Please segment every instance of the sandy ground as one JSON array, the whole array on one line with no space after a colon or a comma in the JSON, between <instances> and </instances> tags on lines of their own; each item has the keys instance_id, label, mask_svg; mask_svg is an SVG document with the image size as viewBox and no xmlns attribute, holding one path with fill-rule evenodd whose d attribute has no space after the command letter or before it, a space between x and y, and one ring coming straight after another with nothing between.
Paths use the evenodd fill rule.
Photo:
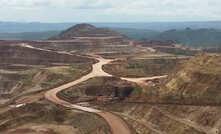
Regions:
<instances>
[{"instance_id":1,"label":"sandy ground","mask_svg":"<svg viewBox=\"0 0 221 134\"><path fill-rule=\"evenodd\" d=\"M105 59L99 56L93 55L89 55L92 56L87 58L92 58L98 60L99 62L93 65L93 67L92 71L88 74L75 81L63 85L56 88L52 89L44 94L45 98L57 104L59 104L66 107L76 109L87 112L94 113L102 117L106 120L109 125L111 129L113 134L131 134L131 132L129 128L125 122L120 118L117 116L113 114L108 112L104 112L93 108L80 106L79 105L75 105L60 99L57 97L57 93L61 91L76 85L89 79L95 77L99 77L106 76L111 77L112 75L107 73L102 70L102 66L109 63L114 60ZM141 84L145 83L146 80L151 80L155 79L164 78L168 76L157 76L155 77L135 78L121 78L121 79ZM27 104L24 102L28 101L31 102L30 97L26 98L16 101L21 104L17 104L13 107L21 106L25 106L22 104ZM33 49L37 49L43 51L50 51L51 53L51 50L45 50L40 48L36 48L26 44L22 44L19 46L23 47L27 47ZM59 53L68 54L70 53L62 52L56 52ZM40 99L40 95L39 98L37 97L35 98L39 99ZM8 109L6 108L3 111Z\"/></svg>"},{"instance_id":2,"label":"sandy ground","mask_svg":"<svg viewBox=\"0 0 221 134\"><path fill-rule=\"evenodd\" d=\"M7 132L3 132L3 134L65 134L63 133L68 134L77 134L78 132L78 130L70 126L64 125L58 125L48 124L44 124L38 125L40 124L29 123L15 129L8 130Z\"/></svg>"},{"instance_id":3,"label":"sandy ground","mask_svg":"<svg viewBox=\"0 0 221 134\"><path fill-rule=\"evenodd\" d=\"M55 103L65 106L65 107L77 109L83 111L97 114L105 119L109 125L113 134L131 134L130 130L126 123L120 118L108 112L102 112L102 111L87 107L80 106L78 105L74 105L70 103L60 99L57 97L57 93L63 90L78 84L91 78L101 76L111 76L111 75L106 73L102 70L102 66L112 61L113 60L110 60L104 59L100 57L96 57L97 60L99 60L99 62L93 65L93 69L92 72L87 75L82 77L79 79L75 81L59 87L51 90L46 93L45 96L47 99Z\"/></svg>"},{"instance_id":4,"label":"sandy ground","mask_svg":"<svg viewBox=\"0 0 221 134\"><path fill-rule=\"evenodd\" d=\"M72 108L80 110L87 112L95 113L99 115L105 119L111 128L113 134L129 134L131 133L130 130L125 122L117 116L114 115L108 112L104 112L92 108L84 107L77 105L70 104L70 103L60 99L57 97L57 93L63 90L71 87L87 80L94 77L105 76L113 76L107 73L102 70L102 66L109 63L114 60L112 60L104 59L98 56L94 56L99 62L93 65L93 69L92 72L87 75L82 77L79 79L75 81L64 85L57 88L51 90L46 93L45 96L47 99L55 103L62 105L66 107ZM155 77L136 78L122 78L120 79L131 81L131 82L142 83L147 80L151 80L155 79L164 78L168 76L157 76Z\"/></svg>"},{"instance_id":5,"label":"sandy ground","mask_svg":"<svg viewBox=\"0 0 221 134\"><path fill-rule=\"evenodd\" d=\"M153 80L158 79L167 78L168 76L169 75L165 75L163 76L158 76L150 77L136 78L129 78L121 77L122 80L126 80L132 82L134 82L138 84L145 84L145 81L149 80Z\"/></svg>"}]
</instances>

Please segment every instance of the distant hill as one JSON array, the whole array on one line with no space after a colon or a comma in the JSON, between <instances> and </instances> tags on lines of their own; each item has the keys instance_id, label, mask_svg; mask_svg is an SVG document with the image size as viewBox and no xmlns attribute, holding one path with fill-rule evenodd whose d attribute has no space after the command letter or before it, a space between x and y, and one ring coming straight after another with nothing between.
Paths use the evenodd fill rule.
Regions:
<instances>
[{"instance_id":1,"label":"distant hill","mask_svg":"<svg viewBox=\"0 0 221 134\"><path fill-rule=\"evenodd\" d=\"M144 38L148 38L146 37L150 38L155 36L161 33L158 31L145 29L141 29L125 28L110 28L112 29L119 32L120 33L127 36L128 37L134 40L140 40Z\"/></svg>"},{"instance_id":2,"label":"distant hill","mask_svg":"<svg viewBox=\"0 0 221 134\"><path fill-rule=\"evenodd\" d=\"M194 30L194 29L187 28L183 30L169 30L161 33L153 37L151 37L151 39L160 40L174 40L180 43L185 45L196 46L208 46L221 45L221 30L215 29L198 29Z\"/></svg>"},{"instance_id":3,"label":"distant hill","mask_svg":"<svg viewBox=\"0 0 221 134\"><path fill-rule=\"evenodd\" d=\"M4 22L0 22L0 39L5 40L42 40L47 39L50 37L54 37L55 40L60 31L63 31L59 36L70 38L69 34L76 36L89 36L93 35L98 37L101 36L120 35L124 35L134 40L139 40L144 38L152 40L158 40L162 41L169 40L173 40L177 42L185 45L194 46L221 46L221 22L216 21L214 22L172 22L140 23L97 23L87 24L85 28L82 29L82 26L77 25L74 23L26 23ZM168 31L159 32L166 29ZM109 27L107 28L99 28L101 27ZM21 31L23 33L17 33ZM185 26L190 27L186 28Z\"/></svg>"},{"instance_id":4,"label":"distant hill","mask_svg":"<svg viewBox=\"0 0 221 134\"><path fill-rule=\"evenodd\" d=\"M43 32L33 32L15 33L0 33L0 40L45 40L58 35L61 31L47 31ZM150 38L157 35L158 34L160 34L160 32L152 30L139 29L123 28L109 28L112 30L119 32L119 33L128 37L134 40L139 40L145 38Z\"/></svg>"},{"instance_id":5,"label":"distant hill","mask_svg":"<svg viewBox=\"0 0 221 134\"><path fill-rule=\"evenodd\" d=\"M156 31L165 31L171 29L184 29L187 27L189 27L193 29L212 28L217 29L221 29L221 21L209 21L207 22L157 22L137 23L88 23L98 27L118 28L141 29L150 29ZM0 33L13 33L32 32L36 32L55 31L61 31L66 29L74 25L79 24L75 22L71 23L50 23L30 22L31 23L23 22L0 22Z\"/></svg>"},{"instance_id":6,"label":"distant hill","mask_svg":"<svg viewBox=\"0 0 221 134\"><path fill-rule=\"evenodd\" d=\"M0 40L45 40L53 36L55 36L59 34L59 31L50 31L46 32L33 32L17 33L0 33Z\"/></svg>"},{"instance_id":7,"label":"distant hill","mask_svg":"<svg viewBox=\"0 0 221 134\"><path fill-rule=\"evenodd\" d=\"M77 23L47 23L33 22L29 23L21 22L0 22L0 33L15 33L38 32L56 31L61 31L76 24Z\"/></svg>"},{"instance_id":8,"label":"distant hill","mask_svg":"<svg viewBox=\"0 0 221 134\"><path fill-rule=\"evenodd\" d=\"M92 25L88 24L78 24L62 32L56 36L55 36L49 39L72 39L74 37L100 37L117 36L124 36L119 33L113 30L106 28L98 28Z\"/></svg>"}]
</instances>

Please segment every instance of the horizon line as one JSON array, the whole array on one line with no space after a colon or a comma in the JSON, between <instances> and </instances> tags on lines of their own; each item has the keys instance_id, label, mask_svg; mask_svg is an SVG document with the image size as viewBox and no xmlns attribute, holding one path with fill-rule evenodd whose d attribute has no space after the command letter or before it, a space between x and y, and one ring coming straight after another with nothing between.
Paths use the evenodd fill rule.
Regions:
<instances>
[{"instance_id":1,"label":"horizon line","mask_svg":"<svg viewBox=\"0 0 221 134\"><path fill-rule=\"evenodd\" d=\"M135 23L195 23L199 22L197 23L202 22L221 22L221 20L204 20L188 21L147 21L131 22L116 22L118 21L114 22L96 22L88 21L70 22L66 21L68 22L53 22L47 21L49 22L39 21L4 21L0 20L0 23L132 23L130 24Z\"/></svg>"}]
</instances>

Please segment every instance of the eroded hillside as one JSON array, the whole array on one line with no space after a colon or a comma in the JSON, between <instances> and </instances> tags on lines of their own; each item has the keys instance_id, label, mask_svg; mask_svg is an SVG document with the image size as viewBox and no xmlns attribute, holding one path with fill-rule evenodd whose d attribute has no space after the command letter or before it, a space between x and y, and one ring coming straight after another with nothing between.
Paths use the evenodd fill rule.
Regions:
<instances>
[{"instance_id":1,"label":"eroded hillside","mask_svg":"<svg viewBox=\"0 0 221 134\"><path fill-rule=\"evenodd\" d=\"M140 98L138 99L131 98L127 101L119 103L115 103L110 105L106 105L107 109L112 111L123 118L131 125L135 128L137 133L142 134L150 134L154 133L159 134L185 134L189 133L194 134L220 134L221 130L221 119L220 96L220 69L221 65L220 59L221 59L220 55L200 54L181 64L175 72L166 80L157 85L157 87L152 87L152 86L144 88L141 96L143 99ZM216 105L212 104L216 103ZM141 102L143 103L136 103Z\"/></svg>"},{"instance_id":2,"label":"eroded hillside","mask_svg":"<svg viewBox=\"0 0 221 134\"><path fill-rule=\"evenodd\" d=\"M90 25L82 24L71 28L62 33L59 40L38 41L12 42L3 41L0 47L0 65L0 83L1 103L6 105L9 100L13 100L11 104L4 107L0 107L0 133L8 134L27 133L57 134L68 133L84 134L85 133L98 134L107 134L111 133L118 134L119 132L146 134L220 134L221 122L220 95L221 55L200 54L193 57L163 53L156 49L155 42L144 42L144 45L140 45L114 32L107 29L100 29ZM158 42L160 47L170 47L175 48L180 47L171 42L162 46L162 42Z\"/></svg>"},{"instance_id":3,"label":"eroded hillside","mask_svg":"<svg viewBox=\"0 0 221 134\"><path fill-rule=\"evenodd\" d=\"M221 99L221 57L220 55L202 54L198 54L193 58L180 65L179 68L176 73L174 73L171 77L161 89L160 91L162 94L166 94L173 98L179 97L183 99L191 99L192 101L196 100L198 102L216 103L220 103Z\"/></svg>"},{"instance_id":4,"label":"eroded hillside","mask_svg":"<svg viewBox=\"0 0 221 134\"><path fill-rule=\"evenodd\" d=\"M41 49L33 48L30 46L26 46L21 43L16 43L12 44L0 44L0 49L0 92L1 99L0 100L0 104L3 104L10 99L20 95L24 93L43 90L74 80L83 75L87 73L91 70L91 64L95 62L95 61L87 58L58 52Z\"/></svg>"},{"instance_id":5,"label":"eroded hillside","mask_svg":"<svg viewBox=\"0 0 221 134\"><path fill-rule=\"evenodd\" d=\"M59 134L78 134L83 133L92 134L96 133L105 134L111 134L110 129L106 123L101 117L87 113L69 109L54 105L44 100L36 103L29 104L25 106L11 110L0 115L0 133L3 134Z\"/></svg>"}]
</instances>

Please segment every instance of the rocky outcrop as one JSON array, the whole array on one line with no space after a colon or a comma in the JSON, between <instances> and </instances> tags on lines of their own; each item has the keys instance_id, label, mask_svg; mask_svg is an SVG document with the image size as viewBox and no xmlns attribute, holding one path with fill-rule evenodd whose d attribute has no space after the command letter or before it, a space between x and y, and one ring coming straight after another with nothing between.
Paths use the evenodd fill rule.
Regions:
<instances>
[{"instance_id":1,"label":"rocky outcrop","mask_svg":"<svg viewBox=\"0 0 221 134\"><path fill-rule=\"evenodd\" d=\"M178 71L174 73L161 89L160 92L164 95L166 94L170 96L170 98L185 99L190 99L194 104L194 101L202 103L220 103L221 101L221 89L220 91L221 83L221 55L203 54L199 54L187 61L181 65L179 67Z\"/></svg>"}]
</instances>

